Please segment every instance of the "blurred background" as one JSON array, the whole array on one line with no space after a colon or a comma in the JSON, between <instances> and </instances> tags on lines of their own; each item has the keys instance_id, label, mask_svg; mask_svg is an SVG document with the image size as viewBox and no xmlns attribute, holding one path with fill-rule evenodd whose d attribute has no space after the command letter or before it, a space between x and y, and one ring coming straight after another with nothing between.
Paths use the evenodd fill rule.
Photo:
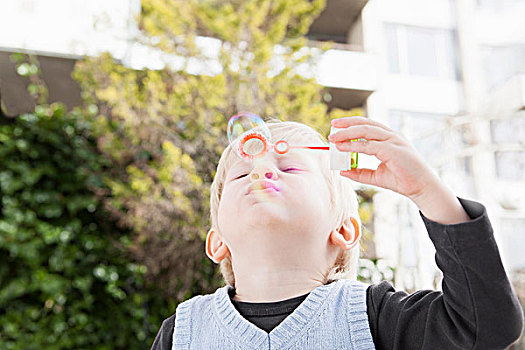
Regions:
<instances>
[{"instance_id":1,"label":"blurred background","mask_svg":"<svg viewBox=\"0 0 525 350\"><path fill-rule=\"evenodd\" d=\"M525 0L279 0L271 1L47 0L0 0L0 349L149 349L163 320L173 314L178 303L195 295L211 293L224 284L217 267L204 254L204 240L209 227L209 190L221 152L227 146L226 123L238 111L249 110L263 116L304 122L328 136L330 119L354 115L370 117L404 134L457 196L478 201L486 206L505 267L523 305L525 298L525 21ZM371 283L388 280L401 290L440 289L442 277L434 262L434 249L415 204L390 190L355 183L365 233L358 279ZM376 169L377 158L359 154L359 167ZM523 340L513 348L525 348Z\"/></svg>"}]
</instances>

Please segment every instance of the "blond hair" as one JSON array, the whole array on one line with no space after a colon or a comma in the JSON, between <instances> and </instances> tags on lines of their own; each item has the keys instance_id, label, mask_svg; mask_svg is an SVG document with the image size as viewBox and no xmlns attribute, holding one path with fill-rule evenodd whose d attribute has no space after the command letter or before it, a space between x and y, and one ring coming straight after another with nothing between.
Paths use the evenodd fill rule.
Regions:
<instances>
[{"instance_id":1,"label":"blond hair","mask_svg":"<svg viewBox=\"0 0 525 350\"><path fill-rule=\"evenodd\" d=\"M329 151L319 151L318 160L330 192L330 207L332 214L332 228L339 229L345 220L354 217L359 224L360 233L362 226L358 211L358 200L357 195L352 186L351 180L340 175L338 170L330 170ZM286 140L292 145L329 145L327 139L321 134L310 126L295 121L282 121L278 119L270 119L265 121L271 134L271 142L274 143L279 140ZM210 211L212 229L222 236L218 229L218 209L226 175L233 162L238 159L232 148L228 146L222 153L213 182L210 189ZM339 279L356 279L360 247L358 243L354 248L347 250L342 249L331 268L326 272L323 284ZM227 255L220 263L220 270L224 280L229 285L235 287L235 278L232 267L231 255Z\"/></svg>"}]
</instances>

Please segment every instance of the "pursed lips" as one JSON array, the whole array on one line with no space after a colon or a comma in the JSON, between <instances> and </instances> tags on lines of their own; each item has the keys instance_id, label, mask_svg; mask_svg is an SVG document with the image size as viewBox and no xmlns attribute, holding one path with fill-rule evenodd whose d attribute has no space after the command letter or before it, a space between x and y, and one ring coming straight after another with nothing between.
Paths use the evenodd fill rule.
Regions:
<instances>
[{"instance_id":1,"label":"pursed lips","mask_svg":"<svg viewBox=\"0 0 525 350\"><path fill-rule=\"evenodd\" d=\"M274 184L268 181L264 181L260 182L257 182L251 185L247 193L248 194L255 190L262 190L266 189L271 188L278 192L279 191L278 187Z\"/></svg>"}]
</instances>

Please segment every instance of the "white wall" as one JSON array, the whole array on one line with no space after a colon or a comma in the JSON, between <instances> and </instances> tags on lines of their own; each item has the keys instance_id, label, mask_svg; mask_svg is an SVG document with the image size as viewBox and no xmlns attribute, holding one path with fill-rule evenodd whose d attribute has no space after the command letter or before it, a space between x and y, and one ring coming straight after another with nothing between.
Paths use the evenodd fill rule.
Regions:
<instances>
[{"instance_id":1,"label":"white wall","mask_svg":"<svg viewBox=\"0 0 525 350\"><path fill-rule=\"evenodd\" d=\"M17 1L7 0L0 0L0 47L11 48L18 48L45 52L76 55L95 55L104 51L110 51L115 58L121 59L126 55L127 39L134 24L130 19L140 8L140 0L92 0L88 1L78 0L21 0Z\"/></svg>"}]
</instances>

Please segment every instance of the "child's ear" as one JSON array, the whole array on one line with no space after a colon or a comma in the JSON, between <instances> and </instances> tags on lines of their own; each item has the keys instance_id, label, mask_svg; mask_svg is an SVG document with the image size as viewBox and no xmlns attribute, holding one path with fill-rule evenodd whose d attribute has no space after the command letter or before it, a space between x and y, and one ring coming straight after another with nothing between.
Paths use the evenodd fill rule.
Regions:
<instances>
[{"instance_id":1,"label":"child's ear","mask_svg":"<svg viewBox=\"0 0 525 350\"><path fill-rule=\"evenodd\" d=\"M220 263L230 252L227 246L220 236L220 235L216 233L213 229L210 229L207 235L206 239L205 248L207 256L216 264Z\"/></svg>"},{"instance_id":2,"label":"child's ear","mask_svg":"<svg viewBox=\"0 0 525 350\"><path fill-rule=\"evenodd\" d=\"M339 230L335 229L330 233L330 240L333 244L337 245L346 250L352 249L358 242L360 238L359 222L353 217L348 218L350 219L345 219L343 224Z\"/></svg>"}]
</instances>

